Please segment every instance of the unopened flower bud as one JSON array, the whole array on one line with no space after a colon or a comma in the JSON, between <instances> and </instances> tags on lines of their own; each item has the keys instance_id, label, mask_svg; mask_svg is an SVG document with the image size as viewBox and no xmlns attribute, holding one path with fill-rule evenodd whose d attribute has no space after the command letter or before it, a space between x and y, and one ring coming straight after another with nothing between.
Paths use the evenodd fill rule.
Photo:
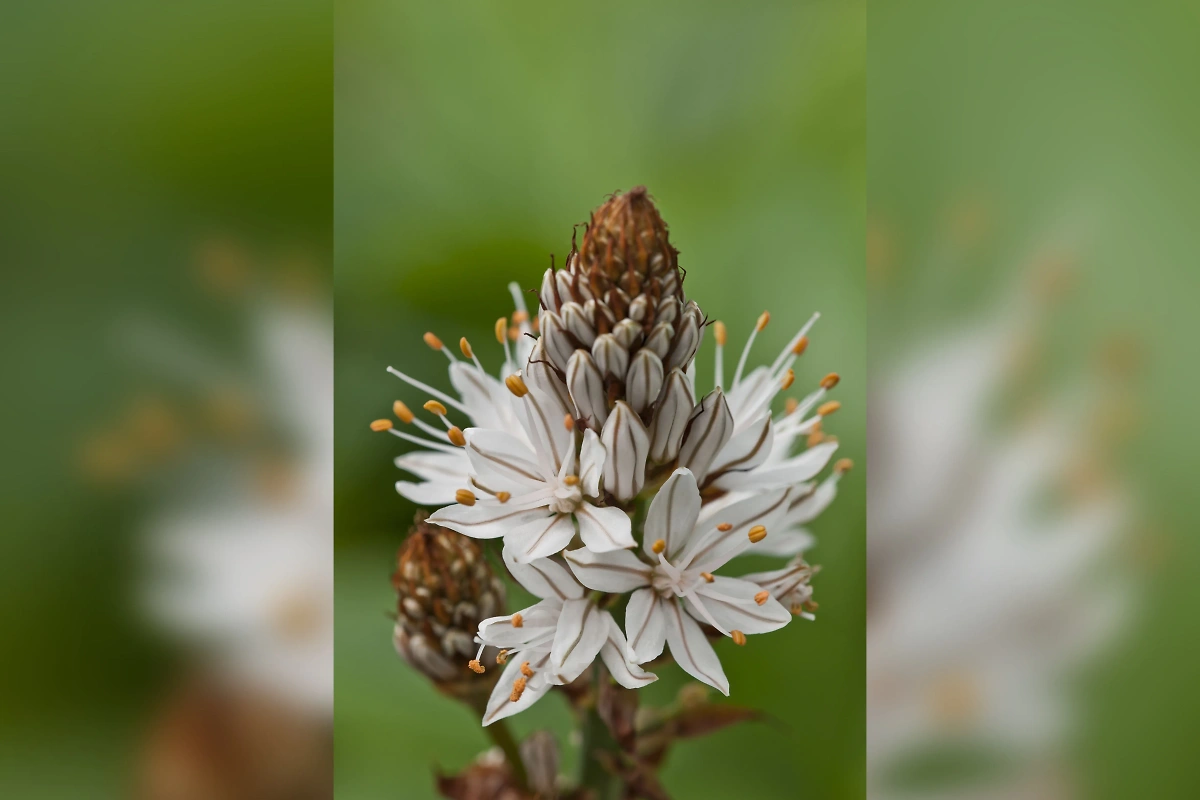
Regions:
<instances>
[{"instance_id":1,"label":"unopened flower bud","mask_svg":"<svg viewBox=\"0 0 1200 800\"><path fill-rule=\"evenodd\" d=\"M729 440L733 433L734 421L723 392L715 388L695 409L688 420L679 453L679 466L690 469L698 482L703 482L714 459Z\"/></svg>"},{"instance_id":2,"label":"unopened flower bud","mask_svg":"<svg viewBox=\"0 0 1200 800\"><path fill-rule=\"evenodd\" d=\"M621 501L629 500L639 493L644 483L646 462L649 452L649 436L640 418L625 402L618 401L604 426L601 438L608 454L604 466L604 487Z\"/></svg>"}]
</instances>

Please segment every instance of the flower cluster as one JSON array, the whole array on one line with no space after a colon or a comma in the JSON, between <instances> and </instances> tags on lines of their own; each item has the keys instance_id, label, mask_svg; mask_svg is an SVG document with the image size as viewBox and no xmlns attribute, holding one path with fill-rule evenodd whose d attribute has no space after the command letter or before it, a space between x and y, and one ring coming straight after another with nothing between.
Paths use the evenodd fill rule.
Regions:
<instances>
[{"instance_id":1,"label":"flower cluster","mask_svg":"<svg viewBox=\"0 0 1200 800\"><path fill-rule=\"evenodd\" d=\"M460 340L461 360L431 332L425 343L448 356L453 397L390 367L389 371L429 397L422 407L441 421L442 429L421 419L399 400L393 410L403 429L382 418L371 425L424 447L395 461L419 480L397 482L398 493L420 504L438 507L428 521L476 539L503 539L503 562L515 580L541 600L527 609L482 620L473 639L479 650L468 666L482 674L485 649L504 670L483 716L485 725L529 707L552 687L573 682L599 657L613 678L624 687L639 688L657 678L642 668L669 648L672 658L691 675L728 695L729 685L709 637L726 636L741 646L749 635L778 630L796 614L812 619L812 568L802 556L813 540L804 527L832 502L849 461L838 461L824 480L816 481L838 446L821 425L840 405L825 398L839 377L827 374L807 396L787 399L781 412L772 412L775 399L795 383L794 363L807 347L814 314L770 364L747 369L754 341L771 317L764 312L750 333L730 382L724 378L725 325L709 320L684 294L682 269L657 210L643 187L612 198L594 213L580 248L573 247L563 269L547 269L541 284L537 317L531 319L518 286L510 285L516 310L494 327L505 361L497 375L487 372L467 339ZM746 553L793 558L779 570L735 577L714 574ZM715 386L697 400L694 358L710 326L715 340ZM624 606L624 627L613 617Z\"/></svg>"}]
</instances>

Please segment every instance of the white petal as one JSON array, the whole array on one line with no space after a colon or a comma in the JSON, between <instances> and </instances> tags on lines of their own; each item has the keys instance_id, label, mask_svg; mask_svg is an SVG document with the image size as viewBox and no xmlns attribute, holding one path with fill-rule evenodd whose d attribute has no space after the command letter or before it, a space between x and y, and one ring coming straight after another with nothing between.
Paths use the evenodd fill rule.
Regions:
<instances>
[{"instance_id":1,"label":"white petal","mask_svg":"<svg viewBox=\"0 0 1200 800\"><path fill-rule=\"evenodd\" d=\"M575 517L578 523L580 537L586 548L597 553L602 553L634 547L636 543L631 534L631 520L625 512L616 507L597 507L585 502L575 511Z\"/></svg>"},{"instance_id":2,"label":"white petal","mask_svg":"<svg viewBox=\"0 0 1200 800\"><path fill-rule=\"evenodd\" d=\"M565 552L564 556L576 578L588 588L599 591L620 593L629 592L639 588L649 586L652 568L640 560L630 550L619 550L603 553L597 553L587 548L582 548Z\"/></svg>"},{"instance_id":3,"label":"white petal","mask_svg":"<svg viewBox=\"0 0 1200 800\"><path fill-rule=\"evenodd\" d=\"M564 422L569 410L557 396L527 385L528 391L522 398L512 397L523 425L536 453L545 478L557 475L568 453L573 453L575 445L574 434L566 428Z\"/></svg>"},{"instance_id":4,"label":"white petal","mask_svg":"<svg viewBox=\"0 0 1200 800\"><path fill-rule=\"evenodd\" d=\"M760 606L754 600L754 596L765 588L746 580L716 576L712 583L703 583L695 590L706 609L721 627L728 631L739 630L746 634L758 634L776 630L786 625L791 619L791 614L772 595ZM693 611L694 606L689 598L689 612L698 619L706 619L705 615Z\"/></svg>"},{"instance_id":5,"label":"white petal","mask_svg":"<svg viewBox=\"0 0 1200 800\"><path fill-rule=\"evenodd\" d=\"M608 634L607 639L600 652L601 657L610 674L621 686L631 689L641 688L657 680L657 676L643 670L627 658L627 642L619 626L610 614L605 612Z\"/></svg>"},{"instance_id":6,"label":"white petal","mask_svg":"<svg viewBox=\"0 0 1200 800\"><path fill-rule=\"evenodd\" d=\"M603 376L589 352L584 350L576 350L568 362L566 373L566 383L578 418L586 420L592 429L601 429L608 417L608 409Z\"/></svg>"},{"instance_id":7,"label":"white petal","mask_svg":"<svg viewBox=\"0 0 1200 800\"><path fill-rule=\"evenodd\" d=\"M650 458L656 462L664 462L674 459L678 454L682 437L695 404L691 383L680 369L675 369L669 373L652 425L651 435Z\"/></svg>"},{"instance_id":8,"label":"white petal","mask_svg":"<svg viewBox=\"0 0 1200 800\"><path fill-rule=\"evenodd\" d=\"M657 561L658 556L653 550L654 542L658 539L664 540L666 557L671 561L682 551L691 538L701 509L701 500L696 481L690 470L682 468L675 470L655 495L649 508L644 526L643 547L645 553Z\"/></svg>"},{"instance_id":9,"label":"white petal","mask_svg":"<svg viewBox=\"0 0 1200 800\"><path fill-rule=\"evenodd\" d=\"M468 485L466 481L470 472L470 463L465 451L460 449L453 453L437 451L413 451L394 458L394 462L397 467L413 474L426 481L437 480L454 481L458 483L460 488Z\"/></svg>"},{"instance_id":10,"label":"white petal","mask_svg":"<svg viewBox=\"0 0 1200 800\"><path fill-rule=\"evenodd\" d=\"M473 507L456 504L436 511L430 516L429 521L474 538L488 539L504 536L512 530L547 518L548 511L544 508L514 508L511 503L502 504L489 498L480 498Z\"/></svg>"},{"instance_id":11,"label":"white petal","mask_svg":"<svg viewBox=\"0 0 1200 800\"><path fill-rule=\"evenodd\" d=\"M570 682L590 666L607 640L608 634L606 619L607 613L600 610L592 600L587 599L565 601L551 651L550 667L557 681Z\"/></svg>"},{"instance_id":12,"label":"white petal","mask_svg":"<svg viewBox=\"0 0 1200 800\"><path fill-rule=\"evenodd\" d=\"M549 661L549 652L542 652L525 659L513 659L509 660L489 699L482 721L484 727L528 708L548 692L552 685L544 679L530 679L516 703L511 702L510 698L514 681L521 673L520 668L524 660L528 660L535 673L535 677L545 669Z\"/></svg>"},{"instance_id":13,"label":"white petal","mask_svg":"<svg viewBox=\"0 0 1200 800\"><path fill-rule=\"evenodd\" d=\"M584 433L579 459L580 485L584 495L591 497L599 497L606 452L598 434L593 430L587 428Z\"/></svg>"},{"instance_id":14,"label":"white petal","mask_svg":"<svg viewBox=\"0 0 1200 800\"><path fill-rule=\"evenodd\" d=\"M772 488L781 488L795 485L811 479L823 469L839 446L836 441L822 443L806 450L801 454L774 465L760 468L749 473L741 472L731 472L721 476L715 483L716 487L728 490Z\"/></svg>"},{"instance_id":15,"label":"white petal","mask_svg":"<svg viewBox=\"0 0 1200 800\"><path fill-rule=\"evenodd\" d=\"M584 589L568 570L551 558L538 559L528 562L518 562L510 547L506 546L503 552L503 558L505 565L515 580L528 591L536 596L544 599L561 601L580 598L585 594Z\"/></svg>"},{"instance_id":16,"label":"white petal","mask_svg":"<svg viewBox=\"0 0 1200 800\"><path fill-rule=\"evenodd\" d=\"M664 381L664 371L662 362L654 352L645 348L638 350L631 363L625 379L626 397L631 407L639 413L645 412L648 407L657 400Z\"/></svg>"},{"instance_id":17,"label":"white petal","mask_svg":"<svg viewBox=\"0 0 1200 800\"><path fill-rule=\"evenodd\" d=\"M551 365L545 354L543 339L538 339L534 345L524 366L522 373L527 385L544 393L556 396L559 403L565 408L569 408L571 404L569 396L561 378ZM518 420L515 414L511 420ZM503 393L508 394L507 388ZM508 426L496 426L502 428Z\"/></svg>"},{"instance_id":18,"label":"white petal","mask_svg":"<svg viewBox=\"0 0 1200 800\"><path fill-rule=\"evenodd\" d=\"M482 372L471 362L455 361L449 365L450 381L459 395L474 426L487 428L502 429L512 422L503 403L499 402L507 391L498 380Z\"/></svg>"},{"instance_id":19,"label":"white petal","mask_svg":"<svg viewBox=\"0 0 1200 800\"><path fill-rule=\"evenodd\" d=\"M765 539L747 549L744 555L758 555L782 557L790 557L806 551L815 544L816 539L810 532L803 528L794 528L772 533Z\"/></svg>"},{"instance_id":20,"label":"white petal","mask_svg":"<svg viewBox=\"0 0 1200 800\"><path fill-rule=\"evenodd\" d=\"M840 473L836 472L827 478L809 495L798 501L793 501L785 518L785 523L789 525L802 525L811 521L821 514L836 498L838 482L840 478Z\"/></svg>"},{"instance_id":21,"label":"white petal","mask_svg":"<svg viewBox=\"0 0 1200 800\"><path fill-rule=\"evenodd\" d=\"M691 469L698 482L703 482L713 461L731 437L734 429L734 422L722 390L717 388L704 398L692 413L683 436L679 454L679 465Z\"/></svg>"},{"instance_id":22,"label":"white petal","mask_svg":"<svg viewBox=\"0 0 1200 800\"><path fill-rule=\"evenodd\" d=\"M481 621L478 628L478 637L490 646L502 648L512 648L525 645L538 640L549 639L555 631L561 611L561 602L545 600L532 606L511 614L492 617ZM522 618L522 627L515 627L512 623L512 618L519 613Z\"/></svg>"},{"instance_id":23,"label":"white petal","mask_svg":"<svg viewBox=\"0 0 1200 800\"><path fill-rule=\"evenodd\" d=\"M665 642L665 617L661 602L653 588L642 588L634 591L630 597L626 610L626 621L625 628L628 634L628 655L631 661L640 664L657 658L662 652Z\"/></svg>"},{"instance_id":24,"label":"white petal","mask_svg":"<svg viewBox=\"0 0 1200 800\"><path fill-rule=\"evenodd\" d=\"M402 481L397 481L395 485L396 491L403 497L418 505L437 506L443 506L455 503L457 490L469 484L464 480L459 482L439 481L428 481L421 483Z\"/></svg>"},{"instance_id":25,"label":"white petal","mask_svg":"<svg viewBox=\"0 0 1200 800\"><path fill-rule=\"evenodd\" d=\"M796 591L808 583L814 573L814 568L809 565L801 558L796 558L786 567L781 569L742 576L742 580L757 584L777 598L783 598Z\"/></svg>"},{"instance_id":26,"label":"white petal","mask_svg":"<svg viewBox=\"0 0 1200 800\"><path fill-rule=\"evenodd\" d=\"M764 463L771 452L774 439L772 429L772 418L768 413L736 432L718 454L709 470L709 480L723 473L746 473Z\"/></svg>"},{"instance_id":27,"label":"white petal","mask_svg":"<svg viewBox=\"0 0 1200 800\"><path fill-rule=\"evenodd\" d=\"M545 487L545 481L535 455L523 441L504 431L479 428L470 428L463 432L467 443L466 450L472 470L481 485L487 486L493 492L505 491L515 495L523 494Z\"/></svg>"},{"instance_id":28,"label":"white petal","mask_svg":"<svg viewBox=\"0 0 1200 800\"><path fill-rule=\"evenodd\" d=\"M602 440L607 454L604 473L605 489L623 501L631 499L638 494L644 483L645 467L649 449L649 437L643 424L635 412L622 401L618 401L602 431Z\"/></svg>"},{"instance_id":29,"label":"white petal","mask_svg":"<svg viewBox=\"0 0 1200 800\"><path fill-rule=\"evenodd\" d=\"M505 547L511 554L513 560L519 563L526 563L553 555L564 549L574 536L575 528L569 514L551 514L505 532Z\"/></svg>"},{"instance_id":30,"label":"white petal","mask_svg":"<svg viewBox=\"0 0 1200 800\"><path fill-rule=\"evenodd\" d=\"M672 600L662 602L666 623L666 640L673 656L682 669L694 677L717 689L727 696L729 693L728 682L716 653L698 624L690 615L684 613L679 602Z\"/></svg>"},{"instance_id":31,"label":"white petal","mask_svg":"<svg viewBox=\"0 0 1200 800\"><path fill-rule=\"evenodd\" d=\"M722 509L711 522L711 526L703 525L699 527L704 533L694 537L676 565L690 570L712 572L750 547L749 531L760 524L766 528L768 539L773 530L781 529L780 523L787 509L789 489L782 489L749 498ZM722 523L727 523L732 526L728 531L721 531L716 527Z\"/></svg>"}]
</instances>

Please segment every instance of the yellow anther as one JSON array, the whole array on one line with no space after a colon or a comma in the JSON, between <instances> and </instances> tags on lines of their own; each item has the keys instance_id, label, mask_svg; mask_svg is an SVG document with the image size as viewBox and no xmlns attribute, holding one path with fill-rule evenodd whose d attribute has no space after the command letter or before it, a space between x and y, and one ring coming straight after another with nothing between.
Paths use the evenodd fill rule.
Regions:
<instances>
[{"instance_id":1,"label":"yellow anther","mask_svg":"<svg viewBox=\"0 0 1200 800\"><path fill-rule=\"evenodd\" d=\"M765 604L770 597L770 593L764 590L759 592L754 595L754 599L757 605L761 606Z\"/></svg>"},{"instance_id":2,"label":"yellow anther","mask_svg":"<svg viewBox=\"0 0 1200 800\"><path fill-rule=\"evenodd\" d=\"M495 337L500 344L504 344L507 338L508 322L506 317L501 317L496 322L494 328Z\"/></svg>"},{"instance_id":3,"label":"yellow anther","mask_svg":"<svg viewBox=\"0 0 1200 800\"><path fill-rule=\"evenodd\" d=\"M478 674L482 674L486 671L484 666L476 659L472 659L468 664L468 667L474 672Z\"/></svg>"},{"instance_id":4,"label":"yellow anther","mask_svg":"<svg viewBox=\"0 0 1200 800\"><path fill-rule=\"evenodd\" d=\"M854 465L852 460L848 458L843 458L835 462L833 469L837 474L844 474L852 469Z\"/></svg>"},{"instance_id":5,"label":"yellow anther","mask_svg":"<svg viewBox=\"0 0 1200 800\"><path fill-rule=\"evenodd\" d=\"M733 525L727 522L724 522L717 525L717 530L722 532L726 532L732 529Z\"/></svg>"},{"instance_id":6,"label":"yellow anther","mask_svg":"<svg viewBox=\"0 0 1200 800\"><path fill-rule=\"evenodd\" d=\"M781 389L786 391L794 383L795 377L794 370L789 368L785 374L782 382Z\"/></svg>"},{"instance_id":7,"label":"yellow anther","mask_svg":"<svg viewBox=\"0 0 1200 800\"><path fill-rule=\"evenodd\" d=\"M827 416L835 412L840 409L841 405L839 401L829 401L818 407L817 412L819 416Z\"/></svg>"},{"instance_id":8,"label":"yellow anther","mask_svg":"<svg viewBox=\"0 0 1200 800\"><path fill-rule=\"evenodd\" d=\"M788 397L785 403L785 415L790 415L796 412L800 402L794 397Z\"/></svg>"},{"instance_id":9,"label":"yellow anther","mask_svg":"<svg viewBox=\"0 0 1200 800\"><path fill-rule=\"evenodd\" d=\"M425 410L438 416L443 416L447 414L447 407L439 401L430 399L422 405Z\"/></svg>"},{"instance_id":10,"label":"yellow anther","mask_svg":"<svg viewBox=\"0 0 1200 800\"><path fill-rule=\"evenodd\" d=\"M523 617L520 613L512 614L511 623L514 628L519 628L523 627Z\"/></svg>"},{"instance_id":11,"label":"yellow anther","mask_svg":"<svg viewBox=\"0 0 1200 800\"><path fill-rule=\"evenodd\" d=\"M516 397L521 398L527 395L529 390L522 377L518 374L513 374L505 378L505 385Z\"/></svg>"},{"instance_id":12,"label":"yellow anther","mask_svg":"<svg viewBox=\"0 0 1200 800\"><path fill-rule=\"evenodd\" d=\"M796 356L802 355L808 346L809 341L807 336L802 336L793 347L791 353Z\"/></svg>"},{"instance_id":13,"label":"yellow anther","mask_svg":"<svg viewBox=\"0 0 1200 800\"><path fill-rule=\"evenodd\" d=\"M810 612L814 612L818 610L819 606L817 602L810 599L810 600L805 601L803 605L805 609Z\"/></svg>"},{"instance_id":14,"label":"yellow anther","mask_svg":"<svg viewBox=\"0 0 1200 800\"><path fill-rule=\"evenodd\" d=\"M836 373L830 373L821 380L820 384L821 388L828 390L833 388L840 382L840 376Z\"/></svg>"},{"instance_id":15,"label":"yellow anther","mask_svg":"<svg viewBox=\"0 0 1200 800\"><path fill-rule=\"evenodd\" d=\"M461 429L456 426L453 426L447 430L447 437L452 444L459 447L464 447L466 443L465 437Z\"/></svg>"},{"instance_id":16,"label":"yellow anther","mask_svg":"<svg viewBox=\"0 0 1200 800\"><path fill-rule=\"evenodd\" d=\"M376 432L385 431L390 429L393 427L393 423L387 419L378 419L370 422L370 429Z\"/></svg>"},{"instance_id":17,"label":"yellow anther","mask_svg":"<svg viewBox=\"0 0 1200 800\"><path fill-rule=\"evenodd\" d=\"M708 583L712 583L715 581L715 577L711 573L707 572L701 572L701 577Z\"/></svg>"},{"instance_id":18,"label":"yellow anther","mask_svg":"<svg viewBox=\"0 0 1200 800\"><path fill-rule=\"evenodd\" d=\"M413 422L414 414L403 402L396 400L393 404L393 413L402 423L409 424Z\"/></svg>"},{"instance_id":19,"label":"yellow anther","mask_svg":"<svg viewBox=\"0 0 1200 800\"><path fill-rule=\"evenodd\" d=\"M474 493L466 489L460 489L456 491L456 500L460 505L473 506L476 502L476 497Z\"/></svg>"},{"instance_id":20,"label":"yellow anther","mask_svg":"<svg viewBox=\"0 0 1200 800\"><path fill-rule=\"evenodd\" d=\"M436 335L431 332L426 332L423 337L425 343L431 348L435 350L442 350L444 346L441 340Z\"/></svg>"},{"instance_id":21,"label":"yellow anther","mask_svg":"<svg viewBox=\"0 0 1200 800\"><path fill-rule=\"evenodd\" d=\"M520 336L520 332L519 328L514 325L508 329L507 336L510 341L515 342Z\"/></svg>"},{"instance_id":22,"label":"yellow anther","mask_svg":"<svg viewBox=\"0 0 1200 800\"><path fill-rule=\"evenodd\" d=\"M460 350L465 358L473 358L473 351L469 342L466 337L461 337L459 344Z\"/></svg>"},{"instance_id":23,"label":"yellow anther","mask_svg":"<svg viewBox=\"0 0 1200 800\"><path fill-rule=\"evenodd\" d=\"M748 535L749 540L753 543L758 543L767 537L767 529L761 525L756 525L749 530Z\"/></svg>"},{"instance_id":24,"label":"yellow anther","mask_svg":"<svg viewBox=\"0 0 1200 800\"><path fill-rule=\"evenodd\" d=\"M564 426L567 431L573 431L575 427L575 421L573 416L569 413L564 416Z\"/></svg>"},{"instance_id":25,"label":"yellow anther","mask_svg":"<svg viewBox=\"0 0 1200 800\"><path fill-rule=\"evenodd\" d=\"M514 703L518 702L526 687L526 678L523 676L518 676L514 681L511 693L510 694L510 702Z\"/></svg>"},{"instance_id":26,"label":"yellow anther","mask_svg":"<svg viewBox=\"0 0 1200 800\"><path fill-rule=\"evenodd\" d=\"M511 497L510 493L506 491L501 491L496 494L497 500L502 504L507 502Z\"/></svg>"},{"instance_id":27,"label":"yellow anther","mask_svg":"<svg viewBox=\"0 0 1200 800\"><path fill-rule=\"evenodd\" d=\"M513 312L512 319L513 326L519 325L529 319L529 315L527 312L518 310Z\"/></svg>"},{"instance_id":28,"label":"yellow anther","mask_svg":"<svg viewBox=\"0 0 1200 800\"><path fill-rule=\"evenodd\" d=\"M757 320L756 327L756 331L761 332L768 324L770 320L770 315L769 311L764 311Z\"/></svg>"},{"instance_id":29,"label":"yellow anther","mask_svg":"<svg viewBox=\"0 0 1200 800\"><path fill-rule=\"evenodd\" d=\"M731 631L731 637L734 643L739 646L744 646L746 643L746 635L741 631L736 629Z\"/></svg>"},{"instance_id":30,"label":"yellow anther","mask_svg":"<svg viewBox=\"0 0 1200 800\"><path fill-rule=\"evenodd\" d=\"M497 665L502 665L506 663L508 655L508 649L501 649L497 654L495 660Z\"/></svg>"},{"instance_id":31,"label":"yellow anther","mask_svg":"<svg viewBox=\"0 0 1200 800\"><path fill-rule=\"evenodd\" d=\"M579 484L580 480L578 476L574 475L569 475L562 478L562 483L568 486L575 486Z\"/></svg>"},{"instance_id":32,"label":"yellow anther","mask_svg":"<svg viewBox=\"0 0 1200 800\"><path fill-rule=\"evenodd\" d=\"M654 541L652 545L652 551L656 554L660 554L664 552L666 548L666 541L660 538Z\"/></svg>"},{"instance_id":33,"label":"yellow anther","mask_svg":"<svg viewBox=\"0 0 1200 800\"><path fill-rule=\"evenodd\" d=\"M810 448L822 443L826 438L824 432L819 429L814 429L807 438L806 442L806 446Z\"/></svg>"},{"instance_id":34,"label":"yellow anther","mask_svg":"<svg viewBox=\"0 0 1200 800\"><path fill-rule=\"evenodd\" d=\"M530 666L530 662L527 661L522 663L520 667L520 671L523 676L527 678L533 677L534 673Z\"/></svg>"},{"instance_id":35,"label":"yellow anther","mask_svg":"<svg viewBox=\"0 0 1200 800\"><path fill-rule=\"evenodd\" d=\"M725 324L721 321L716 321L713 325L714 337L718 346L725 346L727 339L727 332Z\"/></svg>"}]
</instances>

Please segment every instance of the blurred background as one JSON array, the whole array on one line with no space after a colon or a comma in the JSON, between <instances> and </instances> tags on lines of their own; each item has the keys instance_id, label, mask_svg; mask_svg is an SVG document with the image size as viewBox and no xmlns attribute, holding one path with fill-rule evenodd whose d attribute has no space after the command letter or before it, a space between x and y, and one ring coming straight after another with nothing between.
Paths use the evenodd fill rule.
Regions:
<instances>
[{"instance_id":1,"label":"blurred background","mask_svg":"<svg viewBox=\"0 0 1200 800\"><path fill-rule=\"evenodd\" d=\"M1055 1L982 4L947 2L872 3L869 18L868 158L869 414L867 772L870 797L1195 797L1200 789L1192 745L1197 739L1196 539L1197 513L1190 484L1198 442L1189 414L1195 392L1193 313L1200 281L1194 234L1197 110L1188 76L1196 75L1196 9L1180 4Z\"/></svg>"},{"instance_id":2,"label":"blurred background","mask_svg":"<svg viewBox=\"0 0 1200 800\"><path fill-rule=\"evenodd\" d=\"M0 571L0 710L0 795L7 797L305 797L330 795L332 624L331 334L332 9L324 2L205 2L8 3L0 14L0 51L6 78L0 90L0 259L0 350L6 369L2 399L6 456L0 481L6 550Z\"/></svg>"},{"instance_id":3,"label":"blurred background","mask_svg":"<svg viewBox=\"0 0 1200 800\"><path fill-rule=\"evenodd\" d=\"M865 9L861 2L655 3L403 4L359 0L337 4L335 221L336 307L336 784L339 798L433 797L432 768L457 772L488 744L475 715L436 693L392 651L390 618L396 600L388 580L415 509L392 488L404 475L391 463L406 445L367 428L399 398L415 408L423 397L384 371L390 364L445 390L445 359L420 341L427 330L450 342L467 335L486 366L500 364L492 323L512 309L507 282L535 289L553 253L561 264L570 247L572 229L612 192L644 183L656 198L688 273L686 290L714 318L724 319L738 348L764 308L773 316L754 352L773 357L814 310L822 313L796 377L805 386L837 370L842 409L826 428L843 442L838 454L861 462L865 449L864 105ZM663 772L666 787L677 797L861 797L864 790L864 577L865 469L847 475L835 505L812 526L820 542L807 558L825 567L815 582L819 618L722 655L734 702L767 710L779 724L746 724L677 747ZM565 701L554 694L513 720L518 735L543 727L558 732L566 760L574 758ZM684 682L674 667L641 694L643 703L665 704ZM698 359L700 385L711 381L711 342Z\"/></svg>"}]
</instances>

